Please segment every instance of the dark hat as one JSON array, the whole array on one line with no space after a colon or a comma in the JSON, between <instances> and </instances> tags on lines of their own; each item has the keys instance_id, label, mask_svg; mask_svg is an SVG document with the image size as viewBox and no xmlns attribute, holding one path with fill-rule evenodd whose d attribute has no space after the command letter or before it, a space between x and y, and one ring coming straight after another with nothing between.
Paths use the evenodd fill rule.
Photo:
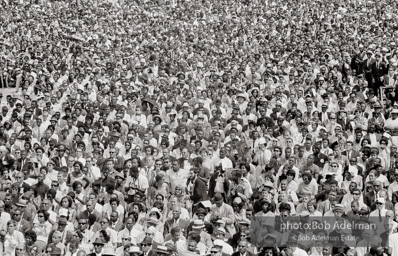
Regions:
<instances>
[{"instance_id":1,"label":"dark hat","mask_svg":"<svg viewBox=\"0 0 398 256\"><path fill-rule=\"evenodd\" d=\"M122 135L118 132L116 131L112 131L114 132L111 132L111 136L115 137L119 137Z\"/></svg>"},{"instance_id":2,"label":"dark hat","mask_svg":"<svg viewBox=\"0 0 398 256\"><path fill-rule=\"evenodd\" d=\"M67 221L63 218L61 218L58 220L58 224L61 225L67 225Z\"/></svg>"},{"instance_id":3,"label":"dark hat","mask_svg":"<svg viewBox=\"0 0 398 256\"><path fill-rule=\"evenodd\" d=\"M201 215L199 214L206 215L207 213L206 209L202 208L198 208L196 212L196 215Z\"/></svg>"},{"instance_id":4,"label":"dark hat","mask_svg":"<svg viewBox=\"0 0 398 256\"><path fill-rule=\"evenodd\" d=\"M224 199L223 198L221 194L222 193L216 193L213 198L212 201L213 199L213 203L216 203L223 202Z\"/></svg>"},{"instance_id":5,"label":"dark hat","mask_svg":"<svg viewBox=\"0 0 398 256\"><path fill-rule=\"evenodd\" d=\"M26 207L27 205L27 200L21 199L16 203L17 206Z\"/></svg>"},{"instance_id":6,"label":"dark hat","mask_svg":"<svg viewBox=\"0 0 398 256\"><path fill-rule=\"evenodd\" d=\"M146 236L142 242L140 243L143 244L148 244L152 245L152 241L153 239L147 236Z\"/></svg>"},{"instance_id":7,"label":"dark hat","mask_svg":"<svg viewBox=\"0 0 398 256\"><path fill-rule=\"evenodd\" d=\"M65 147L63 144L59 144L61 145L58 145L57 151L65 151L66 148Z\"/></svg>"},{"instance_id":8,"label":"dark hat","mask_svg":"<svg viewBox=\"0 0 398 256\"><path fill-rule=\"evenodd\" d=\"M170 252L166 246L157 246L157 247L154 251L157 253L164 254L168 254L166 255L170 254Z\"/></svg>"},{"instance_id":9,"label":"dark hat","mask_svg":"<svg viewBox=\"0 0 398 256\"><path fill-rule=\"evenodd\" d=\"M381 104L379 102L375 102L377 103L374 103L373 107L376 108L382 108Z\"/></svg>"},{"instance_id":10,"label":"dark hat","mask_svg":"<svg viewBox=\"0 0 398 256\"><path fill-rule=\"evenodd\" d=\"M99 238L95 238L97 239L93 242L93 245L97 244L101 245L105 245L104 241L102 240L104 239L102 239L98 237Z\"/></svg>"},{"instance_id":11,"label":"dark hat","mask_svg":"<svg viewBox=\"0 0 398 256\"><path fill-rule=\"evenodd\" d=\"M123 172L117 172L115 176L115 178L118 177L122 178L124 181L125 177Z\"/></svg>"}]
</instances>

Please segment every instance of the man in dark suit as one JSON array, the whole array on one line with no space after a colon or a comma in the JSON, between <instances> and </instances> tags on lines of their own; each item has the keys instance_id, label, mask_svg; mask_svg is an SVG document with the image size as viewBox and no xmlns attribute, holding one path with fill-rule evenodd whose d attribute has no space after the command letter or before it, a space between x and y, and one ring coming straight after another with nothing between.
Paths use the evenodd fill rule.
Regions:
<instances>
[{"instance_id":1,"label":"man in dark suit","mask_svg":"<svg viewBox=\"0 0 398 256\"><path fill-rule=\"evenodd\" d=\"M109 138L105 136L104 135L104 129L101 127L99 127L97 133L98 137L98 141L102 143L105 149L106 147L107 149L109 142Z\"/></svg>"},{"instance_id":2,"label":"man in dark suit","mask_svg":"<svg viewBox=\"0 0 398 256\"><path fill-rule=\"evenodd\" d=\"M238 251L233 253L232 256L254 256L254 254L248 251L248 246L249 244L247 240L241 240L238 245Z\"/></svg>"},{"instance_id":3,"label":"man in dark suit","mask_svg":"<svg viewBox=\"0 0 398 256\"><path fill-rule=\"evenodd\" d=\"M227 198L227 196L230 186L230 182L221 164L220 165L216 167L216 169L215 173L211 176L209 184L209 189L208 194L209 198L212 198L218 191L224 198L224 202Z\"/></svg>"},{"instance_id":4,"label":"man in dark suit","mask_svg":"<svg viewBox=\"0 0 398 256\"><path fill-rule=\"evenodd\" d=\"M193 162L194 166L198 168L199 170L199 174L198 172L197 176L203 178L203 179L207 184L209 177L210 179L210 171L208 167L203 166L203 159L200 157L196 157Z\"/></svg>"},{"instance_id":5,"label":"man in dark suit","mask_svg":"<svg viewBox=\"0 0 398 256\"><path fill-rule=\"evenodd\" d=\"M376 52L375 55L376 59L375 60L372 64L371 71L372 69L372 75L373 81L372 79L373 84L372 89L373 87L376 96L378 96L379 89L384 83L384 77L388 72L388 68L387 64L383 61L381 52Z\"/></svg>"},{"instance_id":6,"label":"man in dark suit","mask_svg":"<svg viewBox=\"0 0 398 256\"><path fill-rule=\"evenodd\" d=\"M355 158L359 157L359 152L353 149L353 142L351 141L347 141L346 146L347 144L346 150L342 152L342 155L348 156L346 157L351 161L352 158Z\"/></svg>"},{"instance_id":7,"label":"man in dark suit","mask_svg":"<svg viewBox=\"0 0 398 256\"><path fill-rule=\"evenodd\" d=\"M124 227L124 226L123 222L121 218L119 218L119 213L116 211L112 211L111 215L110 216L110 223L109 227L113 229L118 232L122 230Z\"/></svg>"},{"instance_id":8,"label":"man in dark suit","mask_svg":"<svg viewBox=\"0 0 398 256\"><path fill-rule=\"evenodd\" d=\"M367 80L368 84L368 88L372 88L373 83L372 80L373 80L372 73L372 66L375 61L376 60L372 57L373 53L371 50L368 50L366 53L367 58L368 59L364 60L363 66L364 64L365 79Z\"/></svg>"},{"instance_id":9,"label":"man in dark suit","mask_svg":"<svg viewBox=\"0 0 398 256\"><path fill-rule=\"evenodd\" d=\"M67 166L68 161L66 155L65 157L65 153L66 149L65 146L61 144L62 145L59 145L56 151L57 151L57 156L52 158L51 160L55 163L56 167L58 167L58 168L63 166Z\"/></svg>"},{"instance_id":10,"label":"man in dark suit","mask_svg":"<svg viewBox=\"0 0 398 256\"><path fill-rule=\"evenodd\" d=\"M31 172L29 171L33 169L33 163L25 157L27 156L27 155L25 150L22 150L21 153L21 158L15 161L17 161L17 170L20 171L26 171Z\"/></svg>"},{"instance_id":11,"label":"man in dark suit","mask_svg":"<svg viewBox=\"0 0 398 256\"><path fill-rule=\"evenodd\" d=\"M124 158L118 155L119 154L119 150L117 148L113 148L109 150L110 154L110 159L109 157L106 161L106 166L110 160L113 161L113 166L115 170L119 172L122 171L124 164Z\"/></svg>"},{"instance_id":12,"label":"man in dark suit","mask_svg":"<svg viewBox=\"0 0 398 256\"><path fill-rule=\"evenodd\" d=\"M186 169L188 167L193 165L189 159L189 155L190 155L189 151L187 147L185 147L181 149L181 158L178 159L179 164L182 169Z\"/></svg>"},{"instance_id":13,"label":"man in dark suit","mask_svg":"<svg viewBox=\"0 0 398 256\"><path fill-rule=\"evenodd\" d=\"M164 235L166 238L166 235L170 233L171 228L177 225L180 227L182 233L185 234L187 230L188 225L190 224L189 220L182 219L180 218L181 212L181 206L179 205L175 205L172 210L173 217L170 219L166 220L165 224L164 225Z\"/></svg>"},{"instance_id":14,"label":"man in dark suit","mask_svg":"<svg viewBox=\"0 0 398 256\"><path fill-rule=\"evenodd\" d=\"M89 200L86 204L86 210L80 212L78 220L79 219L88 219L90 215L94 214L97 218L98 221L102 215L102 214L95 210L95 202L91 200Z\"/></svg>"},{"instance_id":15,"label":"man in dark suit","mask_svg":"<svg viewBox=\"0 0 398 256\"><path fill-rule=\"evenodd\" d=\"M191 183L193 187L191 191L190 199L192 200L194 205L200 202L200 201L204 201L208 200L206 185L205 181L200 177L198 176L199 170L198 168L194 167L195 168L191 168L190 173L189 179L187 181L187 188Z\"/></svg>"},{"instance_id":16,"label":"man in dark suit","mask_svg":"<svg viewBox=\"0 0 398 256\"><path fill-rule=\"evenodd\" d=\"M345 109L341 109L339 112L339 114L337 120L337 124L339 124L342 128L343 131L347 130L347 127L349 123L349 120L347 116L347 111ZM342 104L345 105L345 104L346 103Z\"/></svg>"},{"instance_id":17,"label":"man in dark suit","mask_svg":"<svg viewBox=\"0 0 398 256\"><path fill-rule=\"evenodd\" d=\"M156 242L152 240L154 239L148 236L145 236L144 240L140 243L141 249L143 253L142 256L154 256L157 254L153 251L156 250L159 245L161 246L162 245Z\"/></svg>"},{"instance_id":18,"label":"man in dark suit","mask_svg":"<svg viewBox=\"0 0 398 256\"><path fill-rule=\"evenodd\" d=\"M96 161L95 162L95 166L99 168L101 170L105 167L106 163L106 159L103 156L103 149L99 148L98 148L94 150L93 154Z\"/></svg>"},{"instance_id":19,"label":"man in dark suit","mask_svg":"<svg viewBox=\"0 0 398 256\"><path fill-rule=\"evenodd\" d=\"M365 186L364 203L370 208L373 202L375 202L375 193L373 189L373 182L370 182L370 181L366 183ZM369 192L366 192L367 191Z\"/></svg>"},{"instance_id":20,"label":"man in dark suit","mask_svg":"<svg viewBox=\"0 0 398 256\"><path fill-rule=\"evenodd\" d=\"M383 190L378 193L378 196L385 199L384 209L385 208L387 210L394 211L394 204L390 201L387 200L388 196L388 195L387 191ZM376 202L373 202L371 205L371 211L373 211L377 209L376 204Z\"/></svg>"},{"instance_id":21,"label":"man in dark suit","mask_svg":"<svg viewBox=\"0 0 398 256\"><path fill-rule=\"evenodd\" d=\"M35 100L32 100L31 104L31 108L33 111L33 115L35 118L41 116L42 116L42 109L38 107L37 100L38 99L33 99Z\"/></svg>"}]
</instances>

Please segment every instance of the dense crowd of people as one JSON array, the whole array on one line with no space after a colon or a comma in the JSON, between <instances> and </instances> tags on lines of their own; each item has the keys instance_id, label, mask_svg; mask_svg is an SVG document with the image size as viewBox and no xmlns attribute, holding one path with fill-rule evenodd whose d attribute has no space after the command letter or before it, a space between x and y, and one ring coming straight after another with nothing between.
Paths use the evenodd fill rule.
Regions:
<instances>
[{"instance_id":1,"label":"dense crowd of people","mask_svg":"<svg viewBox=\"0 0 398 256\"><path fill-rule=\"evenodd\" d=\"M352 0L342 1L301 0L201 1L177 0L166 1L84 0L3 0L0 6L0 235L0 256L34 256L51 255L74 256L94 255L175 256L307 256L398 256L398 92L397 88L398 1L387 0L375 1ZM329 222L359 221L369 223L378 222L379 228L363 230L357 234L355 243L318 243L316 239L300 243L301 229L288 234L282 232L280 218L328 218ZM331 234L321 228L313 232L314 237L327 236L342 237L344 233L339 229Z\"/></svg>"}]
</instances>

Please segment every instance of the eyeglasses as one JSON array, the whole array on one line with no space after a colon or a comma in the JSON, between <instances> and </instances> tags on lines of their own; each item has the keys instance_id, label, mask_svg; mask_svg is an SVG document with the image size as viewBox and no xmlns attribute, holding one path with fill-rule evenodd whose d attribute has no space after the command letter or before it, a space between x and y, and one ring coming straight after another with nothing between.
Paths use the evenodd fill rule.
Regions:
<instances>
[{"instance_id":1,"label":"eyeglasses","mask_svg":"<svg viewBox=\"0 0 398 256\"><path fill-rule=\"evenodd\" d=\"M45 217L42 215L38 215L38 219L39 218Z\"/></svg>"},{"instance_id":2,"label":"eyeglasses","mask_svg":"<svg viewBox=\"0 0 398 256\"><path fill-rule=\"evenodd\" d=\"M358 193L353 193L353 195L361 195Z\"/></svg>"},{"instance_id":3,"label":"eyeglasses","mask_svg":"<svg viewBox=\"0 0 398 256\"><path fill-rule=\"evenodd\" d=\"M117 153L113 151L114 152L109 152L112 153Z\"/></svg>"},{"instance_id":4,"label":"eyeglasses","mask_svg":"<svg viewBox=\"0 0 398 256\"><path fill-rule=\"evenodd\" d=\"M101 244L96 244L93 246L97 247L104 246Z\"/></svg>"},{"instance_id":5,"label":"eyeglasses","mask_svg":"<svg viewBox=\"0 0 398 256\"><path fill-rule=\"evenodd\" d=\"M372 185L375 187L380 187L380 185Z\"/></svg>"},{"instance_id":6,"label":"eyeglasses","mask_svg":"<svg viewBox=\"0 0 398 256\"><path fill-rule=\"evenodd\" d=\"M122 240L131 240L131 238L122 238Z\"/></svg>"},{"instance_id":7,"label":"eyeglasses","mask_svg":"<svg viewBox=\"0 0 398 256\"><path fill-rule=\"evenodd\" d=\"M84 225L88 223L85 222L83 223L79 223L79 225Z\"/></svg>"},{"instance_id":8,"label":"eyeglasses","mask_svg":"<svg viewBox=\"0 0 398 256\"><path fill-rule=\"evenodd\" d=\"M105 221L101 222L98 223L102 224L106 224L108 222L103 222Z\"/></svg>"},{"instance_id":9,"label":"eyeglasses","mask_svg":"<svg viewBox=\"0 0 398 256\"><path fill-rule=\"evenodd\" d=\"M242 245L238 245L239 248L244 248L246 246Z\"/></svg>"},{"instance_id":10,"label":"eyeglasses","mask_svg":"<svg viewBox=\"0 0 398 256\"><path fill-rule=\"evenodd\" d=\"M337 165L332 165L331 167L335 168L339 167Z\"/></svg>"}]
</instances>

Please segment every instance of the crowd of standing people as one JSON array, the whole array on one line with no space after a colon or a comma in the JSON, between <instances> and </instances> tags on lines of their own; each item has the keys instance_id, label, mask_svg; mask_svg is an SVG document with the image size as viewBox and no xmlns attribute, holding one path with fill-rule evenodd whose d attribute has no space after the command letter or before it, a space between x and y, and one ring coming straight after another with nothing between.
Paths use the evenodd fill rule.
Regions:
<instances>
[{"instance_id":1,"label":"crowd of standing people","mask_svg":"<svg viewBox=\"0 0 398 256\"><path fill-rule=\"evenodd\" d=\"M197 0L72 0L2 0L0 8L0 255L11 256L104 256L108 255L125 256L206 256L398 256L398 51L398 1L332 0L252 0ZM298 243L299 232L286 238L271 218L288 217L325 217L336 221L376 219L385 230L363 230L355 244ZM324 235L326 230L317 230L316 236Z\"/></svg>"}]
</instances>

